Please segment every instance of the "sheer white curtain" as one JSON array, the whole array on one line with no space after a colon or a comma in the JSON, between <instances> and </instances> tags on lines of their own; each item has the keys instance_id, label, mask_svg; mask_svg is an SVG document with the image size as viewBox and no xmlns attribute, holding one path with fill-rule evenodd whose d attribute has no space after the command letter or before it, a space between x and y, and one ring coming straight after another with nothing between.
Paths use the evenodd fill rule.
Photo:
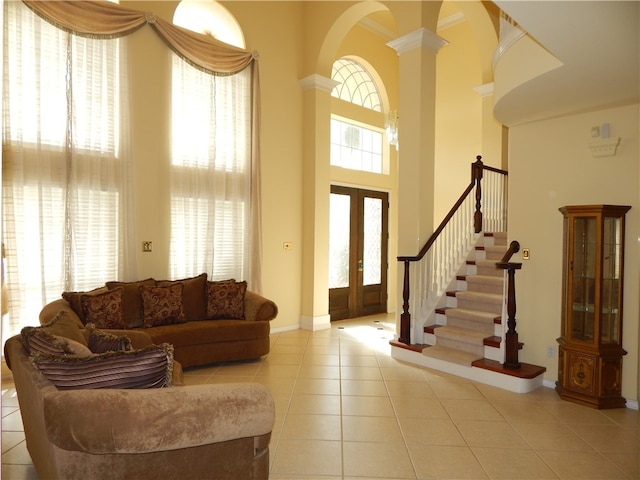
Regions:
<instances>
[{"instance_id":1,"label":"sheer white curtain","mask_svg":"<svg viewBox=\"0 0 640 480\"><path fill-rule=\"evenodd\" d=\"M170 271L172 278L180 278L206 272L212 280L232 278L250 281L252 260L251 230L252 76L251 67L235 75L221 76L211 75L193 67L177 56L173 54L172 95L171 222Z\"/></svg>"},{"instance_id":2,"label":"sheer white curtain","mask_svg":"<svg viewBox=\"0 0 640 480\"><path fill-rule=\"evenodd\" d=\"M3 240L6 253L6 283L9 296L8 315L3 322L3 339L18 332L22 326L38 324L38 314L43 304L58 298L63 291L91 289L113 279L135 278L135 261L124 240L132 235L130 211L130 162L124 151L127 141L125 78L122 39L103 40L79 37L54 27L37 16L20 2L4 2L3 148L2 175L3 198L2 213Z\"/></svg>"}]
</instances>

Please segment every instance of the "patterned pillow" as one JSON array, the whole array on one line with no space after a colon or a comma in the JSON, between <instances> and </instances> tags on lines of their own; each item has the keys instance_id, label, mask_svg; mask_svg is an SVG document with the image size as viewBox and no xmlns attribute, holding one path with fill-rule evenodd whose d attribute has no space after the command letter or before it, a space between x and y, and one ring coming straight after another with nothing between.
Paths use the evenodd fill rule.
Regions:
<instances>
[{"instance_id":1,"label":"patterned pillow","mask_svg":"<svg viewBox=\"0 0 640 480\"><path fill-rule=\"evenodd\" d=\"M88 342L88 347L92 353L104 353L110 351L129 351L133 350L130 338L126 336L120 336L104 332L96 328L94 324L89 323L85 326L89 333Z\"/></svg>"},{"instance_id":2,"label":"patterned pillow","mask_svg":"<svg viewBox=\"0 0 640 480\"><path fill-rule=\"evenodd\" d=\"M89 291L79 292L67 291L62 293L62 297L67 301L72 309L76 313L83 323L86 323L84 313L82 308L81 299L84 295L94 295L105 292L107 289L104 287L100 287Z\"/></svg>"},{"instance_id":3,"label":"patterned pillow","mask_svg":"<svg viewBox=\"0 0 640 480\"><path fill-rule=\"evenodd\" d=\"M143 280L131 282L122 282L114 281L106 282L106 287L110 290L118 288L123 288L122 302L123 314L129 328L141 327L143 323L143 307L139 292L140 286L156 286L156 281L152 278L148 278Z\"/></svg>"},{"instance_id":4,"label":"patterned pillow","mask_svg":"<svg viewBox=\"0 0 640 480\"><path fill-rule=\"evenodd\" d=\"M147 328L155 326L183 323L186 321L183 309L182 298L183 285L180 283L169 286L159 287L151 287L141 286L140 291L143 307L143 327Z\"/></svg>"},{"instance_id":5,"label":"patterned pillow","mask_svg":"<svg viewBox=\"0 0 640 480\"><path fill-rule=\"evenodd\" d=\"M83 295L81 298L81 304L85 319L85 323L94 323L98 328L113 329L125 329L127 326L124 320L124 316L122 306L122 287L116 289L107 291L93 295Z\"/></svg>"},{"instance_id":6,"label":"patterned pillow","mask_svg":"<svg viewBox=\"0 0 640 480\"><path fill-rule=\"evenodd\" d=\"M208 318L219 319L244 319L244 299L247 288L247 281L238 282L227 280L225 281L216 281L208 282L207 287L207 314Z\"/></svg>"},{"instance_id":7,"label":"patterned pillow","mask_svg":"<svg viewBox=\"0 0 640 480\"><path fill-rule=\"evenodd\" d=\"M202 320L206 318L206 291L207 273L204 273L199 276L177 280L158 280L155 286L171 286L179 283L183 284L182 302L185 316L187 321Z\"/></svg>"},{"instance_id":8,"label":"patterned pillow","mask_svg":"<svg viewBox=\"0 0 640 480\"><path fill-rule=\"evenodd\" d=\"M167 343L153 345L134 351L122 351L97 354L82 358L70 356L45 354L36 354L31 357L32 362L38 371L56 386L59 390L115 388L128 389L159 388L171 386L173 370L173 346Z\"/></svg>"}]
</instances>

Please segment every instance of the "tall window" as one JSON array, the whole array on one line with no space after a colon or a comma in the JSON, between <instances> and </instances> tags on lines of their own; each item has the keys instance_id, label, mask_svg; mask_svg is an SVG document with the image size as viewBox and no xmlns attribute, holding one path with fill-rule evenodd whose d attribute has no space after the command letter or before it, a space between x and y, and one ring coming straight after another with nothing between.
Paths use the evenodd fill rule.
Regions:
<instances>
[{"instance_id":1,"label":"tall window","mask_svg":"<svg viewBox=\"0 0 640 480\"><path fill-rule=\"evenodd\" d=\"M8 295L8 323L2 326L4 337L18 332L23 325L36 323L42 304L60 297L61 291L90 289L110 279L123 277L128 264L123 244L127 234L126 205L127 166L122 156L121 119L124 115L121 57L121 40L99 40L80 37L63 31L39 18L21 2L4 2L3 153L3 242L6 254L5 266Z\"/></svg>"},{"instance_id":2,"label":"tall window","mask_svg":"<svg viewBox=\"0 0 640 480\"><path fill-rule=\"evenodd\" d=\"M249 279L251 266L251 227L252 81L250 68L236 75L216 76L194 68L174 54L173 61L172 92L171 224L170 272L174 279L206 272L214 279ZM188 26L193 20L194 30L208 29L201 24L205 14L199 15L181 18L182 26ZM212 21L208 32L217 37L214 28L220 23ZM194 3L182 1L178 8L187 5L192 13ZM198 5L210 7L212 2L197 2ZM226 9L217 3L215 13ZM207 16L212 10L206 8Z\"/></svg>"},{"instance_id":3,"label":"tall window","mask_svg":"<svg viewBox=\"0 0 640 480\"><path fill-rule=\"evenodd\" d=\"M359 122L355 119L332 115L331 124L331 142L330 161L331 165L349 169L358 170L381 174L385 172L383 150L384 143L383 128ZM332 79L340 82L332 91L332 96L339 99L376 112L382 112L380 97L375 82L367 70L359 63L352 59L342 58L333 63Z\"/></svg>"}]
</instances>

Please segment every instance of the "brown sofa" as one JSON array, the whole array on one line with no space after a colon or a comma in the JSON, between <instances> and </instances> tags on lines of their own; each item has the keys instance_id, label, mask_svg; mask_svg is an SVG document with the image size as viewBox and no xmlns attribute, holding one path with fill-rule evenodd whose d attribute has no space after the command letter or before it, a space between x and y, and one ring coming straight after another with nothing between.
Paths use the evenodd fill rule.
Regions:
<instances>
[{"instance_id":1,"label":"brown sofa","mask_svg":"<svg viewBox=\"0 0 640 480\"><path fill-rule=\"evenodd\" d=\"M75 389L61 389L59 382L44 375L33 349L28 354L23 335L14 336L7 341L4 348L7 364L12 371L23 421L27 448L40 478L69 480L104 479L267 479L269 460L268 447L274 420L274 403L269 391L262 385L253 383L233 384L216 384L140 389L103 388ZM150 337L142 332L128 331L133 354L149 347ZM181 371L168 354L165 358L165 366L173 364L173 383L180 383ZM54 332L56 341L67 341L65 332ZM66 327L71 330L78 328L70 318ZM79 331L87 338L86 328L69 332L75 335ZM101 354L91 354L92 360Z\"/></svg>"},{"instance_id":2,"label":"brown sofa","mask_svg":"<svg viewBox=\"0 0 640 480\"><path fill-rule=\"evenodd\" d=\"M110 294L116 290L120 291L124 324L118 326L128 332L134 331L143 332L156 344L168 343L174 346L174 357L184 368L218 362L254 359L268 354L270 346L270 321L277 316L278 309L274 302L246 289L246 283L233 281L213 282L208 281L206 272L196 277L181 280L161 281L147 279L136 282L107 282L105 286L89 292L65 292L62 298L45 305L40 314L40 323L45 324L62 310L67 311L82 326L91 319L84 315L82 302ZM145 306L141 297L141 290L157 287L169 288L177 285L182 287L181 305L184 316L183 321L151 326L146 325ZM111 325L98 325L97 328L108 329ZM225 314L230 314L233 318L225 318ZM222 303L223 309L215 302Z\"/></svg>"}]
</instances>

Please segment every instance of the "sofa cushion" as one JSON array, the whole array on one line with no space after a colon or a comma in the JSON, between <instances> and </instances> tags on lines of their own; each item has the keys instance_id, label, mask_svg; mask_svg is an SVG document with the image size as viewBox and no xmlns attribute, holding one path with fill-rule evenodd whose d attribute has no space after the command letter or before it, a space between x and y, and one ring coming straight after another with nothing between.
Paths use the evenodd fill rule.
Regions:
<instances>
[{"instance_id":1,"label":"sofa cushion","mask_svg":"<svg viewBox=\"0 0 640 480\"><path fill-rule=\"evenodd\" d=\"M81 300L83 296L88 295L94 295L99 294L108 290L104 287L100 287L89 291L82 291L78 292L74 291L66 291L62 293L62 298L68 302L70 306L73 310L78 316L83 323L86 323L84 313L82 307Z\"/></svg>"},{"instance_id":2,"label":"sofa cushion","mask_svg":"<svg viewBox=\"0 0 640 480\"><path fill-rule=\"evenodd\" d=\"M39 353L31 357L33 363L39 372L55 385L59 390L82 389L118 388L126 389L157 388L171 386L173 363L173 346L166 343L158 345L153 345L134 351L122 351L93 354L87 357L80 357Z\"/></svg>"},{"instance_id":3,"label":"sofa cushion","mask_svg":"<svg viewBox=\"0 0 640 480\"><path fill-rule=\"evenodd\" d=\"M207 317L213 319L244 319L244 299L247 288L247 281L238 282L234 281L212 281L207 283Z\"/></svg>"},{"instance_id":4,"label":"sofa cushion","mask_svg":"<svg viewBox=\"0 0 640 480\"><path fill-rule=\"evenodd\" d=\"M156 282L153 278L146 278L148 279L132 282L122 282L114 281L106 282L106 287L110 290L121 287L123 288L122 299L123 314L128 328L132 328L142 326L143 322L143 307L139 292L139 287L144 286L155 286Z\"/></svg>"},{"instance_id":5,"label":"sofa cushion","mask_svg":"<svg viewBox=\"0 0 640 480\"><path fill-rule=\"evenodd\" d=\"M104 353L110 351L129 351L133 350L131 341L129 337L124 335L120 336L105 332L102 331L96 328L94 324L90 323L85 326L89 333L88 336L88 347L92 353Z\"/></svg>"},{"instance_id":6,"label":"sofa cushion","mask_svg":"<svg viewBox=\"0 0 640 480\"><path fill-rule=\"evenodd\" d=\"M169 286L181 283L183 286L182 301L185 317L187 321L201 320L207 317L207 274L204 273L195 277L176 280L158 280L156 283L157 286Z\"/></svg>"},{"instance_id":7,"label":"sofa cushion","mask_svg":"<svg viewBox=\"0 0 640 480\"><path fill-rule=\"evenodd\" d=\"M216 348L215 344L221 342L239 342L269 337L270 327L269 321L253 321L217 319L192 322L176 325L166 325L144 330L151 338L154 343L168 342L177 347L186 347L194 345L210 344L212 349Z\"/></svg>"},{"instance_id":8,"label":"sofa cushion","mask_svg":"<svg viewBox=\"0 0 640 480\"><path fill-rule=\"evenodd\" d=\"M67 311L61 310L47 323L38 327L24 327L21 332L23 345L28 353L40 352L47 353L57 353L61 354L66 353L63 346L56 342L53 336L63 337L87 346L87 342L76 322Z\"/></svg>"},{"instance_id":9,"label":"sofa cushion","mask_svg":"<svg viewBox=\"0 0 640 480\"><path fill-rule=\"evenodd\" d=\"M180 282L169 286L153 287L140 286L140 293L143 305L143 327L148 328L158 326L185 322L185 317L183 309L182 298L183 285Z\"/></svg>"},{"instance_id":10,"label":"sofa cushion","mask_svg":"<svg viewBox=\"0 0 640 480\"><path fill-rule=\"evenodd\" d=\"M113 329L125 329L126 325L122 305L122 300L123 288L120 287L113 290L109 290L95 294L81 296L81 304L85 323L94 323L98 328Z\"/></svg>"}]
</instances>

